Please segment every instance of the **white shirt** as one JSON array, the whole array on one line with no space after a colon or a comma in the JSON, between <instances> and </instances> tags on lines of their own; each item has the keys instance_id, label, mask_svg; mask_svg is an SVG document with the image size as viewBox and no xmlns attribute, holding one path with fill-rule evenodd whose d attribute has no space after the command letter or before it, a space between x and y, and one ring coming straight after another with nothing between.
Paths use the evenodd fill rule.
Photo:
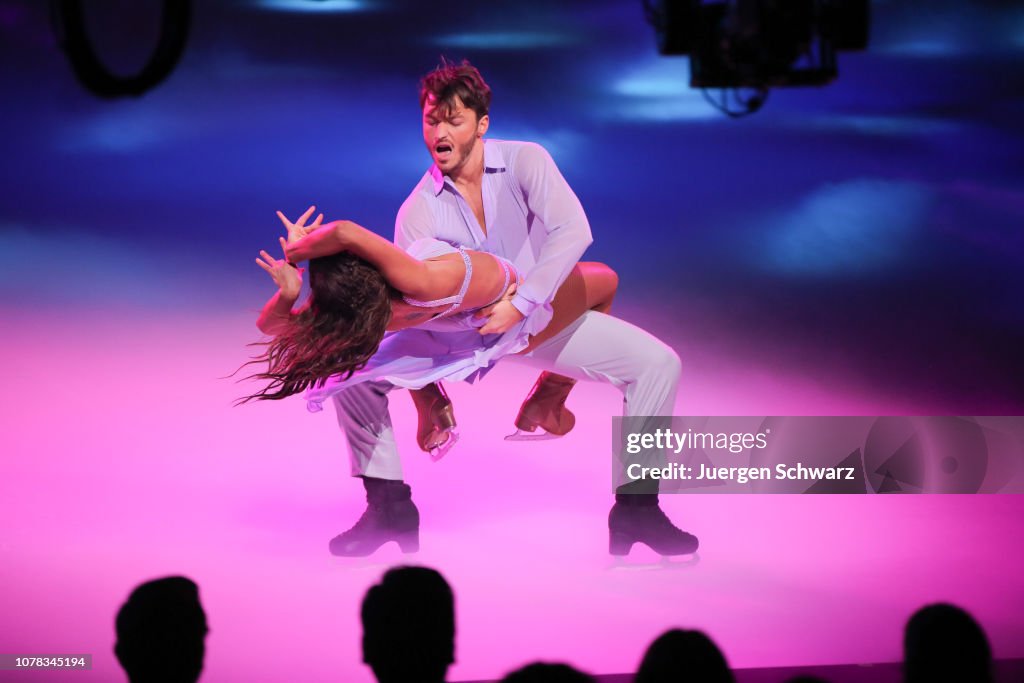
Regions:
<instances>
[{"instance_id":1,"label":"white shirt","mask_svg":"<svg viewBox=\"0 0 1024 683\"><path fill-rule=\"evenodd\" d=\"M416 240L430 237L503 257L512 262L524 277L511 303L528 319L527 332L536 335L551 319L551 302L558 288L593 240L589 224L581 205L546 150L534 143L486 139L484 143L484 168L482 194L486 234L481 230L472 210L449 177L442 174L435 164L430 168L400 208L396 221L395 243L405 250Z\"/></svg>"}]
</instances>

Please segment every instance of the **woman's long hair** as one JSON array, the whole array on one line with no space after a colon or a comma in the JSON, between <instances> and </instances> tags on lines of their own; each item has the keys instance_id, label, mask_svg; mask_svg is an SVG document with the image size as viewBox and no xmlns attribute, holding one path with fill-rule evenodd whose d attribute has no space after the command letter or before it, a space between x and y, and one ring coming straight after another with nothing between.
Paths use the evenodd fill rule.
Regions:
<instances>
[{"instance_id":1,"label":"woman's long hair","mask_svg":"<svg viewBox=\"0 0 1024 683\"><path fill-rule=\"evenodd\" d=\"M377 269L362 259L348 252L314 259L309 262L310 305L290 322L287 329L268 342L264 353L245 365L267 363L266 371L253 374L250 378L270 381L263 389L238 401L243 403L253 400L279 400L321 383L330 376L339 375L346 379L363 367L376 352L391 318L391 297L393 291Z\"/></svg>"}]
</instances>

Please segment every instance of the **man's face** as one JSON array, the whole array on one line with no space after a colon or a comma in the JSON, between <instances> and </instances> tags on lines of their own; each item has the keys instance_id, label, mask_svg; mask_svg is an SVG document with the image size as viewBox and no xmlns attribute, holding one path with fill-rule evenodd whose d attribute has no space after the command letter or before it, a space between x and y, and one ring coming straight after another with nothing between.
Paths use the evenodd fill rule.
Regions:
<instances>
[{"instance_id":1,"label":"man's face","mask_svg":"<svg viewBox=\"0 0 1024 683\"><path fill-rule=\"evenodd\" d=\"M426 146L438 168L446 175L458 172L465 164L478 141L487 130L488 115L478 119L475 111L465 108L460 98L456 96L452 107L447 111L432 96L428 96L423 108L423 133Z\"/></svg>"}]
</instances>

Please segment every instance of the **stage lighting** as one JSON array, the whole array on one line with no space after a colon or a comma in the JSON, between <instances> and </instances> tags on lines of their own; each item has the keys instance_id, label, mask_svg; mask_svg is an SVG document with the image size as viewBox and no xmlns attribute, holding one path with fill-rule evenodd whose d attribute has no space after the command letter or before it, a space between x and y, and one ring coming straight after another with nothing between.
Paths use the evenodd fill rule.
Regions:
<instances>
[{"instance_id":1,"label":"stage lighting","mask_svg":"<svg viewBox=\"0 0 1024 683\"><path fill-rule=\"evenodd\" d=\"M140 96L167 78L177 64L184 50L191 16L191 0L162 0L161 27L158 41L147 63L137 74L125 77L114 74L100 59L87 30L85 7L89 5L81 0L51 0L52 20L58 43L66 54L76 76L87 89L99 97L110 99L127 96Z\"/></svg>"},{"instance_id":2,"label":"stage lighting","mask_svg":"<svg viewBox=\"0 0 1024 683\"><path fill-rule=\"evenodd\" d=\"M836 54L838 50L864 49L868 43L869 0L728 0L717 2L698 0L644 0L648 20L655 28L659 52L664 55L690 55L691 87L702 88L711 103L729 115L736 116L752 113L762 106L771 87L823 85L837 77ZM721 89L721 99L717 101L708 96L708 89Z\"/></svg>"}]
</instances>

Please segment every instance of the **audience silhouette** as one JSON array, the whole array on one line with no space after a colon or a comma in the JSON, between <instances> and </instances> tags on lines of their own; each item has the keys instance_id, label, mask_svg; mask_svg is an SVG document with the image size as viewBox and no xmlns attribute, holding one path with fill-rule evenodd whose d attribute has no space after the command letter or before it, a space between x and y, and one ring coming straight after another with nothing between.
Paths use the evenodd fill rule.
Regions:
<instances>
[{"instance_id":1,"label":"audience silhouette","mask_svg":"<svg viewBox=\"0 0 1024 683\"><path fill-rule=\"evenodd\" d=\"M454 598L450 586L438 571L424 567L404 566L391 569L385 573L380 582L369 589L363 600L361 614L363 629L363 661L370 666L379 683L442 683L449 667L455 660L455 631Z\"/></svg>"},{"instance_id":2,"label":"audience silhouette","mask_svg":"<svg viewBox=\"0 0 1024 683\"><path fill-rule=\"evenodd\" d=\"M500 683L596 683L594 678L568 665L560 663L535 662L509 673L502 679Z\"/></svg>"},{"instance_id":3,"label":"audience silhouette","mask_svg":"<svg viewBox=\"0 0 1024 683\"><path fill-rule=\"evenodd\" d=\"M904 635L904 683L991 683L993 679L992 655L988 640L981 626L963 609L949 604L940 603L925 606L916 612L907 623Z\"/></svg>"},{"instance_id":4,"label":"audience silhouette","mask_svg":"<svg viewBox=\"0 0 1024 683\"><path fill-rule=\"evenodd\" d=\"M663 683L685 681L696 683L734 683L735 679L722 652L709 637L699 631L674 629L666 632L657 638L647 649L635 678L635 683Z\"/></svg>"},{"instance_id":5,"label":"audience silhouette","mask_svg":"<svg viewBox=\"0 0 1024 683\"><path fill-rule=\"evenodd\" d=\"M205 638L208 632L206 616L200 603L197 584L184 576L172 576L146 582L135 588L117 614L115 624L117 640L113 651L131 683L195 683L202 672L205 650Z\"/></svg>"},{"instance_id":6,"label":"audience silhouette","mask_svg":"<svg viewBox=\"0 0 1024 683\"><path fill-rule=\"evenodd\" d=\"M379 683L443 683L455 658L455 619L453 590L439 572L427 567L403 566L390 569L366 593L361 606L363 662L370 666ZM208 626L196 584L184 576L171 576L140 583L117 612L114 653L132 683L195 683L202 672ZM964 610L948 603L926 605L910 617L904 631L903 683L994 683L994 665L990 646L983 628ZM659 636L646 650L634 679L635 683L736 683L722 650L704 633L696 630L672 629ZM535 662L507 674L500 683L595 683L595 678L563 663ZM787 679L785 683L827 683L821 678L803 675Z\"/></svg>"}]
</instances>

